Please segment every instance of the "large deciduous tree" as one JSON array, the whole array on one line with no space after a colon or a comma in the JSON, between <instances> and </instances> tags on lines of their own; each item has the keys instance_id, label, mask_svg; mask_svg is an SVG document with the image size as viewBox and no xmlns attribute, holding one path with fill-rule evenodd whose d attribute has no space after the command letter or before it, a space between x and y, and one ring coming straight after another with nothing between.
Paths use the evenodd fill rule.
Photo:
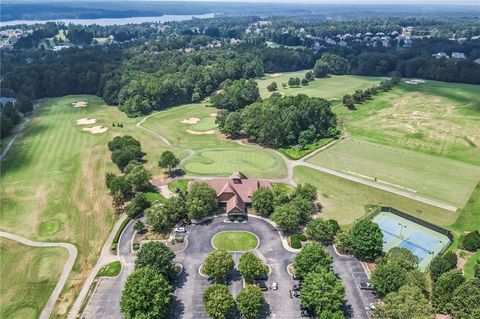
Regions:
<instances>
[{"instance_id":1,"label":"large deciduous tree","mask_svg":"<svg viewBox=\"0 0 480 319\"><path fill-rule=\"evenodd\" d=\"M342 308L345 301L344 296L345 292L341 282L331 271L324 269L318 269L317 271L309 273L307 275L302 283L300 298L303 305L309 309L313 310L317 316L321 317L323 313L335 313L341 311Z\"/></svg>"},{"instance_id":2,"label":"large deciduous tree","mask_svg":"<svg viewBox=\"0 0 480 319\"><path fill-rule=\"evenodd\" d=\"M192 186L187 195L186 200L186 204L188 212L188 217L192 219L199 219L205 217L210 216L214 214L217 208L217 196L215 190L211 186L204 182L195 182Z\"/></svg>"},{"instance_id":3,"label":"large deciduous tree","mask_svg":"<svg viewBox=\"0 0 480 319\"><path fill-rule=\"evenodd\" d=\"M321 244L315 243L310 243L305 245L303 249L299 252L295 258L294 263L295 273L304 278L307 274L319 268L329 269L333 261L332 257L325 249Z\"/></svg>"},{"instance_id":4,"label":"large deciduous tree","mask_svg":"<svg viewBox=\"0 0 480 319\"><path fill-rule=\"evenodd\" d=\"M394 261L389 261L385 259L380 262L377 266L374 272L371 277L371 282L375 290L380 296L384 296L391 292L395 292L402 286L406 283L406 272L404 268L398 263Z\"/></svg>"},{"instance_id":5,"label":"large deciduous tree","mask_svg":"<svg viewBox=\"0 0 480 319\"><path fill-rule=\"evenodd\" d=\"M234 305L234 300L232 296L228 290L227 286L219 284L215 284L210 286L209 286L203 295L203 301L205 308L206 312L211 318L216 319L222 319L226 317L232 310Z\"/></svg>"},{"instance_id":6,"label":"large deciduous tree","mask_svg":"<svg viewBox=\"0 0 480 319\"><path fill-rule=\"evenodd\" d=\"M211 278L218 283L224 283L226 279L227 274L233 270L234 266L234 261L232 256L227 252L223 250L214 250L209 253L204 262L203 267L203 272Z\"/></svg>"},{"instance_id":7,"label":"large deciduous tree","mask_svg":"<svg viewBox=\"0 0 480 319\"><path fill-rule=\"evenodd\" d=\"M258 214L264 217L269 217L273 212L275 208L275 196L274 192L270 189L266 187L261 187L253 193L252 200L252 205Z\"/></svg>"},{"instance_id":8,"label":"large deciduous tree","mask_svg":"<svg viewBox=\"0 0 480 319\"><path fill-rule=\"evenodd\" d=\"M159 160L158 165L161 168L166 169L169 175L171 175L173 171L177 168L180 163L180 160L173 153L173 152L167 150L162 153Z\"/></svg>"},{"instance_id":9,"label":"large deciduous tree","mask_svg":"<svg viewBox=\"0 0 480 319\"><path fill-rule=\"evenodd\" d=\"M408 271L415 269L418 267L418 257L415 255L409 250L405 248L397 247L392 247L388 252L385 257L386 258L390 261L394 261L398 263L401 267Z\"/></svg>"},{"instance_id":10,"label":"large deciduous tree","mask_svg":"<svg viewBox=\"0 0 480 319\"><path fill-rule=\"evenodd\" d=\"M247 319L253 319L257 317L261 310L265 302L264 296L259 287L252 285L248 285L242 289L236 298L236 302L239 312Z\"/></svg>"},{"instance_id":11,"label":"large deciduous tree","mask_svg":"<svg viewBox=\"0 0 480 319\"><path fill-rule=\"evenodd\" d=\"M137 269L128 277L121 297L120 306L121 311L127 319L143 318L148 319L166 318L169 311L172 300L171 292L172 288L166 279L159 273L152 268L148 267Z\"/></svg>"},{"instance_id":12,"label":"large deciduous tree","mask_svg":"<svg viewBox=\"0 0 480 319\"><path fill-rule=\"evenodd\" d=\"M362 260L373 260L378 257L381 256L383 247L383 235L378 225L372 221L368 219L364 219L357 222L353 227L351 231L351 240L356 257Z\"/></svg>"},{"instance_id":13,"label":"large deciduous tree","mask_svg":"<svg viewBox=\"0 0 480 319\"><path fill-rule=\"evenodd\" d=\"M473 278L468 280L459 286L454 292L451 301L447 306L448 310L448 313L452 314L454 318L459 319L476 319L480 318L480 278Z\"/></svg>"},{"instance_id":14,"label":"large deciduous tree","mask_svg":"<svg viewBox=\"0 0 480 319\"><path fill-rule=\"evenodd\" d=\"M394 292L387 295L383 303L378 304L376 308L373 312L372 319L403 319L407 318L424 319L431 319L433 314L428 300L419 288L410 286L402 286L398 292Z\"/></svg>"},{"instance_id":15,"label":"large deciduous tree","mask_svg":"<svg viewBox=\"0 0 480 319\"><path fill-rule=\"evenodd\" d=\"M256 255L250 252L245 252L240 258L238 266L240 273L245 279L247 282L251 282L256 277L260 275L268 273L268 267L264 264L262 262Z\"/></svg>"},{"instance_id":16,"label":"large deciduous tree","mask_svg":"<svg viewBox=\"0 0 480 319\"><path fill-rule=\"evenodd\" d=\"M165 279L169 280L173 279L175 275L175 271L174 267L173 260L175 256L174 252L164 244L159 242L148 242L143 245L138 253L137 258L135 261L135 268L143 268L147 267L155 270L158 274L162 275Z\"/></svg>"},{"instance_id":17,"label":"large deciduous tree","mask_svg":"<svg viewBox=\"0 0 480 319\"><path fill-rule=\"evenodd\" d=\"M437 312L444 313L447 311L447 305L451 300L453 296L454 292L460 285L464 283L465 279L462 274L459 270L454 269L444 273L443 273L433 285L432 290L432 305Z\"/></svg>"},{"instance_id":18,"label":"large deciduous tree","mask_svg":"<svg viewBox=\"0 0 480 319\"><path fill-rule=\"evenodd\" d=\"M309 239L319 242L324 244L332 242L337 231L338 231L337 224L336 224L330 220L326 220L318 218L308 224L306 230L306 234Z\"/></svg>"},{"instance_id":19,"label":"large deciduous tree","mask_svg":"<svg viewBox=\"0 0 480 319\"><path fill-rule=\"evenodd\" d=\"M451 251L447 252L443 255L439 255L434 258L431 263L429 267L431 277L433 281L436 281L441 275L442 274L448 271L456 268L457 262L457 257L455 253Z\"/></svg>"}]
</instances>

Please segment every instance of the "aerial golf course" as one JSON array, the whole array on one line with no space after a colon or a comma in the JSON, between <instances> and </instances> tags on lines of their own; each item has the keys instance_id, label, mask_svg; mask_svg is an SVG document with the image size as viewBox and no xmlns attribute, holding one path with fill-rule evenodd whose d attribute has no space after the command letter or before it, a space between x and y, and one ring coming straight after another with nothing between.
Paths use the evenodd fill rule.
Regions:
<instances>
[{"instance_id":1,"label":"aerial golf course","mask_svg":"<svg viewBox=\"0 0 480 319\"><path fill-rule=\"evenodd\" d=\"M67 242L77 246L80 254L54 312L54 316L65 317L84 280L93 266L117 216L111 207L111 198L103 180L106 172L117 172L106 145L115 135L131 135L141 142L147 161L146 167L157 177L162 173L156 164L162 151L169 149L183 160L181 166L188 176L228 176L234 171L241 171L250 177L278 179L287 177L287 167L283 157L274 150L244 145L226 138L218 132L214 114L218 111L204 103L174 107L152 114L145 119L127 117L115 107L107 106L99 97L84 95L42 100L31 119L2 162L0 230L13 233L38 241ZM301 166L294 167L293 176L296 183L310 182L317 187L324 217L337 219L345 228L367 213L367 207L374 205L392 206L440 226L449 228L456 234L479 227L480 135L480 103L475 96L477 86L428 81L417 85L402 83L394 89L360 105L356 111L348 111L334 100L334 110L340 119L348 138L308 159L308 163L378 179L416 191L422 195L443 200L459 208L456 212L448 211ZM61 249L27 247L1 239L2 269L16 269L18 274L2 281L2 291L14 302L0 304L0 318L35 318L43 308L59 276L67 254ZM338 76L314 81L305 87L283 89L280 85L291 77L303 76L305 72L295 72L268 76L258 81L262 97L269 96L266 87L273 80L278 83L280 92L286 94L303 94L341 100L343 94L370 87L382 79L373 77ZM40 293L30 294L44 297L33 300L21 287L33 284ZM428 120L432 127L421 124ZM45 267L50 269L47 277L44 271ZM435 131L434 125L445 129ZM398 169L399 164L411 163Z\"/></svg>"}]
</instances>

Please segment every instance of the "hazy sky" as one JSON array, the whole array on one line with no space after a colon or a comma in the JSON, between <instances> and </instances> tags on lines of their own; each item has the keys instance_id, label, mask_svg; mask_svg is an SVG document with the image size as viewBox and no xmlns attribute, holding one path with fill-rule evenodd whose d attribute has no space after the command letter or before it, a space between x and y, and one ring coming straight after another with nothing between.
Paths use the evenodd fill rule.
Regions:
<instances>
[{"instance_id":1,"label":"hazy sky","mask_svg":"<svg viewBox=\"0 0 480 319\"><path fill-rule=\"evenodd\" d=\"M478 5L480 11L480 0L175 0L178 1L192 1L215 2L259 2L282 3L304 3L327 4L399 4L397 5L406 4L431 4L446 5L444 4L455 5L465 4L472 5ZM145 1L160 1L158 0L142 0Z\"/></svg>"}]
</instances>

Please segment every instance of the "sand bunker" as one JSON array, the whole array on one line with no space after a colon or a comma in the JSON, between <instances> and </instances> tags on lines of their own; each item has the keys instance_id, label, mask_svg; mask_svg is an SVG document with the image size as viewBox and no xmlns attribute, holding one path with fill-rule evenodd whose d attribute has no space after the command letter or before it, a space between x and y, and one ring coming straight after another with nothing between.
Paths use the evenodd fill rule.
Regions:
<instances>
[{"instance_id":1,"label":"sand bunker","mask_svg":"<svg viewBox=\"0 0 480 319\"><path fill-rule=\"evenodd\" d=\"M76 123L78 125L87 125L94 124L96 123L96 119L82 118L83 119L78 119Z\"/></svg>"},{"instance_id":2,"label":"sand bunker","mask_svg":"<svg viewBox=\"0 0 480 319\"><path fill-rule=\"evenodd\" d=\"M215 112L213 113L208 114L212 117L216 117L218 113Z\"/></svg>"},{"instance_id":3,"label":"sand bunker","mask_svg":"<svg viewBox=\"0 0 480 319\"><path fill-rule=\"evenodd\" d=\"M215 130L201 131L196 131L188 129L187 128L187 132L190 134L195 135L211 135L215 133Z\"/></svg>"},{"instance_id":4,"label":"sand bunker","mask_svg":"<svg viewBox=\"0 0 480 319\"><path fill-rule=\"evenodd\" d=\"M275 77L273 78L278 77L282 76L282 74L280 73L275 73L270 75L272 76L270 77Z\"/></svg>"},{"instance_id":5,"label":"sand bunker","mask_svg":"<svg viewBox=\"0 0 480 319\"><path fill-rule=\"evenodd\" d=\"M424 83L427 81L420 79L413 79L404 81L406 83L416 85L420 83Z\"/></svg>"},{"instance_id":6,"label":"sand bunker","mask_svg":"<svg viewBox=\"0 0 480 319\"><path fill-rule=\"evenodd\" d=\"M200 120L199 118L191 117L192 118L185 119L181 121L181 123L186 124L195 124L199 122Z\"/></svg>"},{"instance_id":7,"label":"sand bunker","mask_svg":"<svg viewBox=\"0 0 480 319\"><path fill-rule=\"evenodd\" d=\"M98 134L106 132L108 129L107 127L99 126L95 126L88 128L84 128L81 130L86 131L87 131L93 134Z\"/></svg>"},{"instance_id":8,"label":"sand bunker","mask_svg":"<svg viewBox=\"0 0 480 319\"><path fill-rule=\"evenodd\" d=\"M85 101L76 101L78 102L73 102L72 105L74 108L82 108L87 106L87 102Z\"/></svg>"}]
</instances>

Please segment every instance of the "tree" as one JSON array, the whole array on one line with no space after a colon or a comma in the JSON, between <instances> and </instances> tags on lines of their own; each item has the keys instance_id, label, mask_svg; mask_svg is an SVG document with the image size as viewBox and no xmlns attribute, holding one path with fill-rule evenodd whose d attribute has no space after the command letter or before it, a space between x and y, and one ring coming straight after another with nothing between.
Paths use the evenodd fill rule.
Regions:
<instances>
[{"instance_id":1,"label":"tree","mask_svg":"<svg viewBox=\"0 0 480 319\"><path fill-rule=\"evenodd\" d=\"M0 114L0 137L4 137L12 130L14 126L10 118L2 114Z\"/></svg>"},{"instance_id":2,"label":"tree","mask_svg":"<svg viewBox=\"0 0 480 319\"><path fill-rule=\"evenodd\" d=\"M191 219L199 219L205 217L210 216L214 214L217 208L217 196L215 190L208 184L204 182L194 182L187 196L186 200L186 204L188 212L188 217Z\"/></svg>"},{"instance_id":3,"label":"tree","mask_svg":"<svg viewBox=\"0 0 480 319\"><path fill-rule=\"evenodd\" d=\"M171 175L173 170L180 164L180 160L170 151L167 150L162 153L159 161L158 164L159 167L167 170L169 174L170 175Z\"/></svg>"},{"instance_id":4,"label":"tree","mask_svg":"<svg viewBox=\"0 0 480 319\"><path fill-rule=\"evenodd\" d=\"M306 79L301 79L301 85L303 86L307 86L309 83L310 82Z\"/></svg>"},{"instance_id":5,"label":"tree","mask_svg":"<svg viewBox=\"0 0 480 319\"><path fill-rule=\"evenodd\" d=\"M301 278L305 278L307 274L315 270L319 267L326 269L330 269L333 259L331 255L325 250L323 246L317 243L310 243L305 245L303 249L299 252L295 258L294 263L295 273L301 277Z\"/></svg>"},{"instance_id":6,"label":"tree","mask_svg":"<svg viewBox=\"0 0 480 319\"><path fill-rule=\"evenodd\" d=\"M164 278L170 281L175 277L175 270L173 262L175 255L173 251L168 247L164 244L159 242L146 242L142 247L138 253L137 258L135 261L135 269L147 267L154 269L157 273L161 274Z\"/></svg>"},{"instance_id":7,"label":"tree","mask_svg":"<svg viewBox=\"0 0 480 319\"><path fill-rule=\"evenodd\" d=\"M343 104L347 109L351 110L355 110L355 102L352 96L347 94L343 96Z\"/></svg>"},{"instance_id":8,"label":"tree","mask_svg":"<svg viewBox=\"0 0 480 319\"><path fill-rule=\"evenodd\" d=\"M304 281L302 283L300 298L303 305L307 308L315 312L316 315L320 317L326 312L335 313L341 310L345 301L344 297L345 292L341 282L331 271L324 269L320 269L320 270L313 272L307 274Z\"/></svg>"},{"instance_id":9,"label":"tree","mask_svg":"<svg viewBox=\"0 0 480 319\"><path fill-rule=\"evenodd\" d=\"M232 311L234 304L234 300L232 296L228 290L227 286L219 284L215 284L210 286L209 286L203 295L203 302L208 316L214 319L223 319L228 314Z\"/></svg>"},{"instance_id":10,"label":"tree","mask_svg":"<svg viewBox=\"0 0 480 319\"><path fill-rule=\"evenodd\" d=\"M10 102L8 102L3 106L2 111L3 115L9 118L10 118L11 121L14 126L20 122L20 116L14 104Z\"/></svg>"},{"instance_id":11,"label":"tree","mask_svg":"<svg viewBox=\"0 0 480 319\"><path fill-rule=\"evenodd\" d=\"M256 277L260 275L268 273L268 267L264 264L262 262L256 255L250 252L245 252L240 258L238 267L240 274L244 277L247 282L251 282Z\"/></svg>"},{"instance_id":12,"label":"tree","mask_svg":"<svg viewBox=\"0 0 480 319\"><path fill-rule=\"evenodd\" d=\"M145 225L141 220L137 220L134 226L134 230L141 234L142 233L144 233L146 229Z\"/></svg>"},{"instance_id":13,"label":"tree","mask_svg":"<svg viewBox=\"0 0 480 319\"><path fill-rule=\"evenodd\" d=\"M430 285L428 280L427 282L427 277L426 273L423 272L418 269L415 269L408 272L407 271L406 278L406 285L413 286L418 288L427 296L429 295L430 291Z\"/></svg>"},{"instance_id":14,"label":"tree","mask_svg":"<svg viewBox=\"0 0 480 319\"><path fill-rule=\"evenodd\" d=\"M272 82L267 86L267 90L271 92L277 91L277 84L276 82Z\"/></svg>"},{"instance_id":15,"label":"tree","mask_svg":"<svg viewBox=\"0 0 480 319\"><path fill-rule=\"evenodd\" d=\"M311 202L315 201L317 198L317 192L316 188L312 184L306 183L297 186L293 194L292 195L293 198L301 198Z\"/></svg>"},{"instance_id":16,"label":"tree","mask_svg":"<svg viewBox=\"0 0 480 319\"><path fill-rule=\"evenodd\" d=\"M403 286L398 292L394 292L387 295L383 303L379 303L373 312L372 317L374 319L403 319L407 318L424 319L431 319L433 314L428 300L419 288L410 286Z\"/></svg>"},{"instance_id":17,"label":"tree","mask_svg":"<svg viewBox=\"0 0 480 319\"><path fill-rule=\"evenodd\" d=\"M131 202L126 205L125 210L128 216L132 218L136 217L146 209L150 207L150 203L147 199L144 193L140 192L136 192L135 196Z\"/></svg>"},{"instance_id":18,"label":"tree","mask_svg":"<svg viewBox=\"0 0 480 319\"><path fill-rule=\"evenodd\" d=\"M259 287L252 285L248 285L242 289L236 298L237 307L239 311L245 318L249 319L253 319L257 317L261 310L265 302L264 296Z\"/></svg>"},{"instance_id":19,"label":"tree","mask_svg":"<svg viewBox=\"0 0 480 319\"><path fill-rule=\"evenodd\" d=\"M447 307L448 302L452 299L454 292L460 285L464 283L465 279L462 274L459 270L454 269L447 272L443 273L433 285L432 290L432 305L437 312L442 313L446 313L448 308Z\"/></svg>"},{"instance_id":20,"label":"tree","mask_svg":"<svg viewBox=\"0 0 480 319\"><path fill-rule=\"evenodd\" d=\"M312 71L308 71L307 73L306 71L305 78L308 81L313 81L314 79L314 75Z\"/></svg>"},{"instance_id":21,"label":"tree","mask_svg":"<svg viewBox=\"0 0 480 319\"><path fill-rule=\"evenodd\" d=\"M386 296L388 293L395 292L402 286L406 283L406 272L401 265L394 261L389 261L384 258L377 266L373 274L372 274L370 282L371 282L376 292L381 296Z\"/></svg>"},{"instance_id":22,"label":"tree","mask_svg":"<svg viewBox=\"0 0 480 319\"><path fill-rule=\"evenodd\" d=\"M469 251L474 252L479 249L480 249L480 235L479 231L470 231L463 239L463 243L462 243L464 248Z\"/></svg>"},{"instance_id":23,"label":"tree","mask_svg":"<svg viewBox=\"0 0 480 319\"><path fill-rule=\"evenodd\" d=\"M241 135L242 127L242 117L240 112L230 112L227 117L222 127L220 127L220 131L228 136L232 137L233 138L237 138Z\"/></svg>"},{"instance_id":24,"label":"tree","mask_svg":"<svg viewBox=\"0 0 480 319\"><path fill-rule=\"evenodd\" d=\"M130 183L128 183L126 176L120 175L121 176L116 176L112 178L109 184L111 193L114 194L118 193L122 194L123 198L124 199L128 198L132 192L132 187Z\"/></svg>"},{"instance_id":25,"label":"tree","mask_svg":"<svg viewBox=\"0 0 480 319\"><path fill-rule=\"evenodd\" d=\"M246 106L255 102L260 98L257 82L251 79L247 80L243 79L233 81L231 84L225 85L224 90L216 95L212 96L211 101L214 106L218 108L225 109L230 111L234 111L242 109Z\"/></svg>"},{"instance_id":26,"label":"tree","mask_svg":"<svg viewBox=\"0 0 480 319\"><path fill-rule=\"evenodd\" d=\"M135 166L126 176L126 178L127 182L131 185L134 191L140 191L146 189L150 182L150 179L152 175L149 171L142 166Z\"/></svg>"},{"instance_id":27,"label":"tree","mask_svg":"<svg viewBox=\"0 0 480 319\"><path fill-rule=\"evenodd\" d=\"M351 231L351 240L356 257L361 260L373 260L378 257L382 254L383 244L383 234L380 229L378 225L369 219L364 219L357 222L353 227Z\"/></svg>"},{"instance_id":28,"label":"tree","mask_svg":"<svg viewBox=\"0 0 480 319\"><path fill-rule=\"evenodd\" d=\"M252 196L252 205L257 213L264 217L269 217L273 212L275 208L275 195L273 191L269 188L265 187L261 187L255 191Z\"/></svg>"},{"instance_id":29,"label":"tree","mask_svg":"<svg viewBox=\"0 0 480 319\"><path fill-rule=\"evenodd\" d=\"M334 224L327 220L324 220L320 218L315 219L307 225L306 232L307 237L310 239L324 244L332 242L337 230L334 225Z\"/></svg>"},{"instance_id":30,"label":"tree","mask_svg":"<svg viewBox=\"0 0 480 319\"><path fill-rule=\"evenodd\" d=\"M335 239L335 243L337 250L343 254L348 254L346 255L354 254L354 252L351 233L348 231L341 231Z\"/></svg>"},{"instance_id":31,"label":"tree","mask_svg":"<svg viewBox=\"0 0 480 319\"><path fill-rule=\"evenodd\" d=\"M443 255L439 255L434 258L431 263L429 267L431 277L433 281L436 281L441 275L442 274L448 271L456 268L457 262L457 257L455 253L453 252L448 252Z\"/></svg>"},{"instance_id":32,"label":"tree","mask_svg":"<svg viewBox=\"0 0 480 319\"><path fill-rule=\"evenodd\" d=\"M172 231L174 224L171 217L170 212L162 205L155 205L145 211L145 222L150 226L151 226L154 231L160 234L168 234Z\"/></svg>"},{"instance_id":33,"label":"tree","mask_svg":"<svg viewBox=\"0 0 480 319\"><path fill-rule=\"evenodd\" d=\"M468 280L459 286L454 292L451 301L447 306L449 314L453 315L454 318L459 319L476 319L480 317L480 303L478 302L480 299L480 278L473 278Z\"/></svg>"},{"instance_id":34,"label":"tree","mask_svg":"<svg viewBox=\"0 0 480 319\"><path fill-rule=\"evenodd\" d=\"M284 231L291 232L295 231L299 227L300 223L300 217L297 209L294 209L293 205L289 204L284 204L286 205L277 206L271 216L271 218L276 224L278 228Z\"/></svg>"},{"instance_id":35,"label":"tree","mask_svg":"<svg viewBox=\"0 0 480 319\"><path fill-rule=\"evenodd\" d=\"M16 100L16 107L18 111L24 114L26 114L33 111L33 103L30 98L22 94L18 94Z\"/></svg>"},{"instance_id":36,"label":"tree","mask_svg":"<svg viewBox=\"0 0 480 319\"><path fill-rule=\"evenodd\" d=\"M292 78L289 78L288 82L288 86L291 87L297 86L296 85L295 78L291 77Z\"/></svg>"},{"instance_id":37,"label":"tree","mask_svg":"<svg viewBox=\"0 0 480 319\"><path fill-rule=\"evenodd\" d=\"M166 318L169 311L172 300L171 292L172 288L168 282L163 276L150 267L145 268L138 268L128 277L122 293L120 304L121 311L127 319L143 318L147 319Z\"/></svg>"},{"instance_id":38,"label":"tree","mask_svg":"<svg viewBox=\"0 0 480 319\"><path fill-rule=\"evenodd\" d=\"M203 267L203 272L211 278L217 283L221 283L225 282L226 277L228 273L232 271L234 267L234 261L232 256L227 252L223 250L214 250L209 253L204 262Z\"/></svg>"},{"instance_id":39,"label":"tree","mask_svg":"<svg viewBox=\"0 0 480 319\"><path fill-rule=\"evenodd\" d=\"M348 60L338 55L337 55L330 53L324 53L321 58L320 60L323 61L327 65L328 73L333 74L339 75L346 74L348 71L349 65Z\"/></svg>"},{"instance_id":40,"label":"tree","mask_svg":"<svg viewBox=\"0 0 480 319\"><path fill-rule=\"evenodd\" d=\"M394 261L398 263L401 267L408 271L415 269L418 267L418 257L412 253L412 252L405 248L397 247L393 247L387 253L385 258L389 260L390 261Z\"/></svg>"},{"instance_id":41,"label":"tree","mask_svg":"<svg viewBox=\"0 0 480 319\"><path fill-rule=\"evenodd\" d=\"M326 77L328 74L328 64L324 61L320 59L321 60L317 60L316 64L315 64L313 72L315 76L315 77L320 78Z\"/></svg>"}]
</instances>

